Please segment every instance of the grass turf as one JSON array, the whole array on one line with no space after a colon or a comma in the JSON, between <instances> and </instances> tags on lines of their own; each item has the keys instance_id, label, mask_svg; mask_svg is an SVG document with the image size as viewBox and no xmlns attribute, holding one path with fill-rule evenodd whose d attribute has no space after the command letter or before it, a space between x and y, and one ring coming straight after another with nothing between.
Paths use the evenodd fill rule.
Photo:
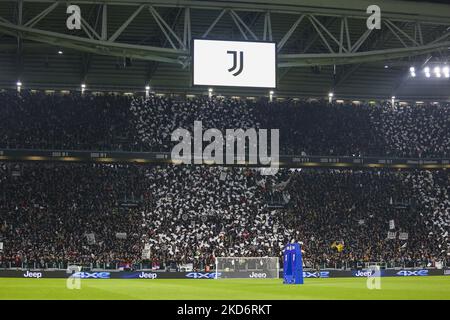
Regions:
<instances>
[{"instance_id":1,"label":"grass turf","mask_svg":"<svg viewBox=\"0 0 450 320\"><path fill-rule=\"evenodd\" d=\"M366 288L366 278L305 279L305 285L283 285L281 279L224 279L216 280L182 279L178 280L160 279L155 280L141 279L86 279L81 281L81 290L72 290L66 289L66 279L34 279L0 278L0 299L169 299L173 300L182 299L204 299L208 300L247 299L265 299L269 300L284 299L445 299L450 300L450 277L440 276L430 277L408 277L403 278L389 277L381 279L381 290L370 290Z\"/></svg>"}]
</instances>

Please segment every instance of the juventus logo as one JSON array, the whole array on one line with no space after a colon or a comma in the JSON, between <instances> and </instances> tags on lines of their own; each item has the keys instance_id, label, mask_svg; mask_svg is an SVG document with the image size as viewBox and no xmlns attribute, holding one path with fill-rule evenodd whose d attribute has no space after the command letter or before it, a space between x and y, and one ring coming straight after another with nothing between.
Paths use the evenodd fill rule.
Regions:
<instances>
[{"instance_id":1,"label":"juventus logo","mask_svg":"<svg viewBox=\"0 0 450 320\"><path fill-rule=\"evenodd\" d=\"M237 63L237 56L238 52L236 51L227 51L227 54L232 54L233 56L233 66L227 70L230 72L231 72L235 71L237 68L239 69L237 71L233 73L233 76L238 76L243 70L243 51L239 51L239 68L238 68Z\"/></svg>"}]
</instances>

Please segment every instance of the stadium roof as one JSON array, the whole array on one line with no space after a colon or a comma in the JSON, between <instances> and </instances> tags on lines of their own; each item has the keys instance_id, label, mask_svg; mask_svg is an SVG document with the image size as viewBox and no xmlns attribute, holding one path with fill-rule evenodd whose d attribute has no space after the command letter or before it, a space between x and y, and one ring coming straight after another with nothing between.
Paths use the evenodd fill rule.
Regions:
<instances>
[{"instance_id":1,"label":"stadium roof","mask_svg":"<svg viewBox=\"0 0 450 320\"><path fill-rule=\"evenodd\" d=\"M450 96L448 79L426 79L422 77L412 78L407 75L410 66L421 68L428 63L446 63L450 52L450 5L420 1L376 1L382 11L382 30L368 30L366 24L366 9L374 1L364 0L279 0L213 1L183 0L148 0L70 1L80 7L82 16L82 30L67 30L67 1L27 0L2 0L0 4L0 87L14 87L18 79L28 88L63 89L78 89L82 81L92 90L142 91L147 82L159 92L204 92L205 88L192 88L190 76L190 38L195 37L235 40L272 40L278 42L279 64L277 95L325 97L330 90L334 91L337 98L387 98L393 95L405 99L424 99L447 100ZM232 89L219 89L222 94L247 95L267 94L266 90Z\"/></svg>"}]
</instances>

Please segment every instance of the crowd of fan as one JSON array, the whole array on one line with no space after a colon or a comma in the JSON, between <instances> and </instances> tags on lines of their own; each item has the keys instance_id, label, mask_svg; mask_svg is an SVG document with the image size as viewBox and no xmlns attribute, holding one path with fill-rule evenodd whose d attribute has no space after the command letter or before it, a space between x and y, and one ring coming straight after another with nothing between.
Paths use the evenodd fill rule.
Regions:
<instances>
[{"instance_id":1,"label":"crowd of fan","mask_svg":"<svg viewBox=\"0 0 450 320\"><path fill-rule=\"evenodd\" d=\"M151 151L170 151L174 143L171 140L171 135L173 131L179 128L187 129L190 133L194 132L194 121L201 121L204 129L216 128L223 132L227 129L241 129L246 130L250 128L258 129L261 125L256 121L255 112L256 114L255 106L235 99L202 98L202 97L190 100L180 101L162 97L153 96L148 99L136 99L132 101L130 109L133 115L132 121L132 125L137 131L136 139Z\"/></svg>"},{"instance_id":2,"label":"crowd of fan","mask_svg":"<svg viewBox=\"0 0 450 320\"><path fill-rule=\"evenodd\" d=\"M276 176L264 176L256 169L191 166L142 167L125 165L59 164L33 164L1 163L0 168L0 241L4 246L0 259L0 266L35 265L41 267L72 264L93 264L113 267L122 264L148 263L155 266L192 263L200 270L213 263L215 256L280 256L283 246L290 241L303 241L307 265L313 267L329 266L352 267L367 262L382 262L399 265L430 265L447 258L448 230L450 223L449 174L444 171L423 171L281 170ZM0 92L0 148L88 150L170 151L174 143L170 134L179 127L193 132L194 121L201 121L204 129L280 129L280 154L422 157L447 157L450 153L450 105L392 106L388 103L377 105L339 105L318 101L288 100L275 102L201 97L185 100L156 96L145 99L114 95L60 95L25 92ZM408 240L387 239L387 232L408 232ZM145 243L150 245L151 260L142 256ZM390 229L389 220L395 220L395 227Z\"/></svg>"},{"instance_id":3,"label":"crowd of fan","mask_svg":"<svg viewBox=\"0 0 450 320\"><path fill-rule=\"evenodd\" d=\"M438 248L442 249L448 241L449 228L450 224L450 200L448 192L450 183L448 174L442 171L432 173L427 171L423 171L416 174L417 175L408 174L405 179L407 182L411 181L413 187L421 203L423 203L424 209L421 215L426 218L425 223L429 232L429 236L435 239Z\"/></svg>"},{"instance_id":4,"label":"crowd of fan","mask_svg":"<svg viewBox=\"0 0 450 320\"><path fill-rule=\"evenodd\" d=\"M409 105L403 106L396 105L393 107L389 104L383 104L372 109L371 118L372 126L378 136L382 137L383 142L382 144L386 146L382 153L389 156L431 158L446 157L450 156L450 105L446 104L433 104L410 106Z\"/></svg>"},{"instance_id":5,"label":"crowd of fan","mask_svg":"<svg viewBox=\"0 0 450 320\"><path fill-rule=\"evenodd\" d=\"M88 150L117 150L139 148L135 144L135 136L133 128L129 126L131 97L119 95L91 95L81 96L77 94L67 94L63 95L24 91L18 94L7 91L0 92L0 148L23 149Z\"/></svg>"},{"instance_id":6,"label":"crowd of fan","mask_svg":"<svg viewBox=\"0 0 450 320\"><path fill-rule=\"evenodd\" d=\"M73 166L32 164L28 165L16 165L2 164L0 168L0 234L4 244L3 258L15 264L30 266L48 267L73 261L83 263L100 261L108 265L134 258L140 254L141 221L142 215L134 209L125 214L120 210L119 201L133 197L132 191L145 196L147 190L136 180L138 168L129 168L102 166L77 165ZM116 239L116 233L127 233L127 240ZM88 234L94 234L94 241L89 241Z\"/></svg>"},{"instance_id":7,"label":"crowd of fan","mask_svg":"<svg viewBox=\"0 0 450 320\"><path fill-rule=\"evenodd\" d=\"M192 263L200 270L212 264L216 256L280 256L284 245L292 241L303 241L307 266L317 268L325 265L335 267L352 267L368 262L382 262L400 265L432 265L437 261L446 261L450 205L445 189L449 181L448 172L411 172L332 170L282 170L275 176L264 176L256 169L197 166L166 166L150 167L130 165L56 164L22 164L8 163L0 166L0 240L4 246L0 259L0 265L20 266L24 263L43 267L59 264L107 265L149 263L165 268L170 265ZM387 231L408 232L408 240L387 239ZM142 254L145 243L150 245L150 262ZM342 245L342 250L337 250L332 244L337 242ZM390 229L389 220L395 220L395 229ZM278 200L277 194L282 194L282 206ZM126 234L125 239L117 234Z\"/></svg>"},{"instance_id":8,"label":"crowd of fan","mask_svg":"<svg viewBox=\"0 0 450 320\"><path fill-rule=\"evenodd\" d=\"M367 156L372 155L382 155L384 151L381 138L374 134L369 116L372 111L370 106L362 105L345 105L329 104L323 101L302 101L288 100L283 102L269 103L261 103L257 106L259 118L263 128L269 128L280 129L280 154L313 155Z\"/></svg>"},{"instance_id":9,"label":"crowd of fan","mask_svg":"<svg viewBox=\"0 0 450 320\"><path fill-rule=\"evenodd\" d=\"M222 131L226 129L271 128L280 129L280 154L359 156L438 157L450 156L450 106L446 104L430 104L409 106L397 105L393 106L389 103L351 105L329 104L325 101L289 100L269 102L263 99L246 101L232 98L214 97L198 97L190 99L179 99L152 95L147 99L113 95L64 95L24 92L20 94L6 91L0 93L0 148L30 148L82 150L170 151L174 144L171 140L171 133L179 127L192 131L194 121L202 121L203 129L216 128Z\"/></svg>"},{"instance_id":10,"label":"crowd of fan","mask_svg":"<svg viewBox=\"0 0 450 320\"><path fill-rule=\"evenodd\" d=\"M438 239L430 234L429 224L439 223L443 230L450 225L450 219L439 221L436 216L430 217L430 208L426 206L426 199L417 197L411 181L411 176L421 182L422 177L420 172L411 173L386 171L359 171L345 170L319 171L315 170L297 175L291 186L291 192L294 196L294 209L290 214L291 223L302 237L308 250L310 262L321 265L325 264L342 266L346 262L353 266L362 261L383 262L393 265L420 265L425 266L440 258L445 258L447 251L447 237L442 230L436 231L442 237ZM340 253L330 246L330 240L343 244L344 250ZM401 240L398 234L408 232L408 240ZM388 231L396 233L396 239L387 239ZM392 230L389 223L393 219L394 225ZM443 174L446 178L448 184L448 174ZM447 211L449 206L445 204Z\"/></svg>"}]
</instances>

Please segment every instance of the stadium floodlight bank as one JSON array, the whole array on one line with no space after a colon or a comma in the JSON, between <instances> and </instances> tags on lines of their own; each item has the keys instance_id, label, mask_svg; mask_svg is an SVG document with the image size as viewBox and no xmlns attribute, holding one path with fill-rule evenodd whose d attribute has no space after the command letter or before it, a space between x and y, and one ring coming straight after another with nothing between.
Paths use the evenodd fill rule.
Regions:
<instances>
[{"instance_id":1,"label":"stadium floodlight bank","mask_svg":"<svg viewBox=\"0 0 450 320\"><path fill-rule=\"evenodd\" d=\"M215 273L215 279L226 278L279 278L279 257L216 257L215 264L216 268Z\"/></svg>"}]
</instances>

